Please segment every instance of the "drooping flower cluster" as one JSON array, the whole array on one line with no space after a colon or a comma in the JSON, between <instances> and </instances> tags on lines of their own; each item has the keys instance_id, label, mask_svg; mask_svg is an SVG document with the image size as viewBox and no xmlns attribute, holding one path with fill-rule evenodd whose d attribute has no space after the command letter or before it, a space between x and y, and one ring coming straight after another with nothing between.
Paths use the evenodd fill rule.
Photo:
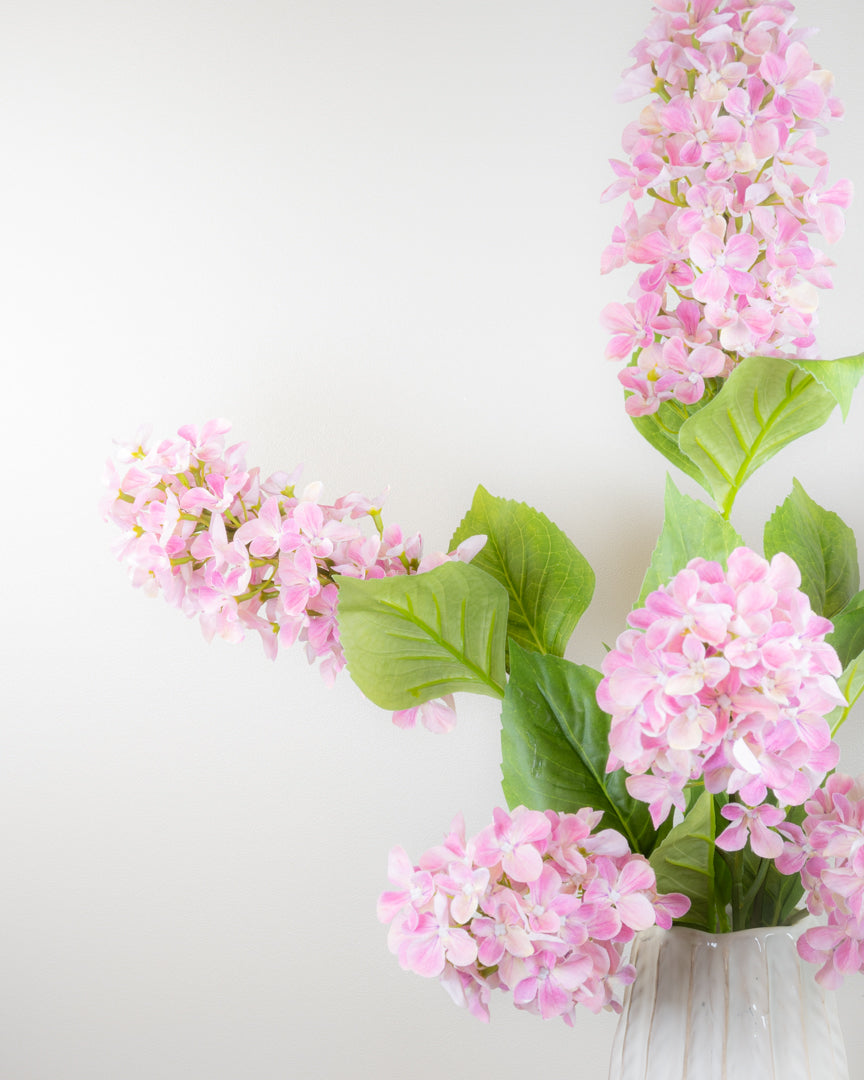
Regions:
<instances>
[{"instance_id":1,"label":"drooping flower cluster","mask_svg":"<svg viewBox=\"0 0 864 1080\"><path fill-rule=\"evenodd\" d=\"M833 625L813 613L796 565L786 554L776 554L770 563L745 546L731 552L726 573L719 563L696 558L628 617L631 628L619 636L615 648L605 657L597 699L611 717L609 768L626 768L628 792L648 804L656 827L674 806L684 810L684 785L700 778L711 793L727 792L737 798L722 810L730 824L717 840L719 846L736 851L749 840L755 853L770 858L779 854L783 843L775 828L785 817L783 810L766 801L771 792L781 807L805 803L837 762L839 753L825 716L844 700L834 679L842 671L836 653L824 638Z\"/></svg>"},{"instance_id":2,"label":"drooping flower cluster","mask_svg":"<svg viewBox=\"0 0 864 1080\"><path fill-rule=\"evenodd\" d=\"M243 444L224 445L231 424L224 420L210 420L200 430L191 424L180 428L177 437L148 448L140 438L107 464L105 516L124 530L116 554L128 567L134 585L164 597L190 617L197 616L208 641L218 635L230 642L241 641L249 630L259 633L268 656L275 657L279 647L303 640L310 662L318 661L324 679L330 683L345 664L335 615L340 575L364 579L423 572L453 557L468 561L484 542L482 537L471 538L451 555L423 555L420 534L405 537L399 526L382 524L381 501L351 492L330 505L321 502L321 483L312 483L298 489L299 469L290 474L278 472L262 480L258 468L247 467ZM455 720L451 697L394 714L394 722L406 728L421 719L433 730L446 730Z\"/></svg>"},{"instance_id":3,"label":"drooping flower cluster","mask_svg":"<svg viewBox=\"0 0 864 1080\"><path fill-rule=\"evenodd\" d=\"M618 377L629 394L625 408L633 416L654 412L665 399L692 405L703 397L707 380L727 377L740 359L748 355L813 356L818 289L831 287L830 261L811 241L817 235L832 243L841 237L852 190L849 180L829 184L827 156L815 143L829 119L842 115L842 107L832 93L833 76L813 62L788 0L767 4L736 0L660 0L655 6L655 19L633 52L636 61L626 73L620 97L626 101L652 91L654 97L622 137L628 161L611 161L617 180L603 192L606 200L627 193L630 201L601 262L603 273L632 262L643 267L626 304L608 304L602 319L612 334L606 355L614 360L637 358ZM803 179L800 169L815 169L815 177Z\"/></svg>"},{"instance_id":4,"label":"drooping flower cluster","mask_svg":"<svg viewBox=\"0 0 864 1080\"><path fill-rule=\"evenodd\" d=\"M806 815L802 827L787 822L780 828L788 840L776 865L784 873L800 873L808 909L815 916L827 916L827 924L805 930L798 942L799 953L804 959L822 966L815 978L826 987L836 988L846 975L864 971L864 774L857 779L835 772L805 804Z\"/></svg>"},{"instance_id":5,"label":"drooping flower cluster","mask_svg":"<svg viewBox=\"0 0 864 1080\"><path fill-rule=\"evenodd\" d=\"M559 1015L571 1023L574 1006L620 1009L619 992L635 975L622 958L623 947L639 931L656 924L666 928L689 909L690 900L679 894L657 895L655 874L645 858L631 853L625 838L612 828L594 832L603 814L584 807L576 814L543 813L519 807L510 814L498 807L491 825L466 841L464 822L458 816L443 844L427 851L416 866L399 846L390 852L389 877L396 889L382 894L377 911L382 922L390 922L389 945L404 969L441 981L455 1002L488 1021L491 989L512 990L514 1005L548 1019Z\"/></svg>"}]
</instances>

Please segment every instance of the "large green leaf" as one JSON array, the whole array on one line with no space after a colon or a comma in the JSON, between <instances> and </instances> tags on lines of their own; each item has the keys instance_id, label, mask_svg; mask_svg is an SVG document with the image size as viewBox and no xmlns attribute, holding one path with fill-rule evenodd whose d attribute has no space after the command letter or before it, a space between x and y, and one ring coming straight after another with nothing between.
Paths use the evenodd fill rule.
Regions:
<instances>
[{"instance_id":1,"label":"large green leaf","mask_svg":"<svg viewBox=\"0 0 864 1080\"><path fill-rule=\"evenodd\" d=\"M679 434L679 446L706 476L715 499L727 517L737 493L748 477L787 444L822 425L837 403L837 398L814 376L792 361L774 357L751 356L743 360L732 373L720 393L707 405L683 424Z\"/></svg>"},{"instance_id":2,"label":"large green leaf","mask_svg":"<svg viewBox=\"0 0 864 1080\"><path fill-rule=\"evenodd\" d=\"M714 798L709 792L703 792L680 824L674 827L650 855L649 860L656 874L658 892L682 892L692 900L690 910L675 922L711 932L718 930L714 863L715 817Z\"/></svg>"},{"instance_id":3,"label":"large green leaf","mask_svg":"<svg viewBox=\"0 0 864 1080\"><path fill-rule=\"evenodd\" d=\"M527 652L511 641L511 671L502 711L502 786L509 805L574 813L585 806L604 812L604 826L617 829L627 837L632 849L648 855L657 837L646 806L627 794L623 769L606 774L610 718L596 704L596 689L601 677L598 671L557 657Z\"/></svg>"},{"instance_id":4,"label":"large green leaf","mask_svg":"<svg viewBox=\"0 0 864 1080\"><path fill-rule=\"evenodd\" d=\"M831 361L806 361L754 356L743 359L715 395L715 380L706 381L706 396L691 407L672 401L664 402L655 413L632 419L635 426L647 441L712 494L726 517L743 483L762 464L791 441L822 425L837 403L846 419L856 385L864 374L864 353Z\"/></svg>"},{"instance_id":5,"label":"large green leaf","mask_svg":"<svg viewBox=\"0 0 864 1080\"><path fill-rule=\"evenodd\" d=\"M764 526L764 554L769 559L778 552L784 552L794 560L801 571L803 591L807 593L814 611L829 618L841 611L859 587L858 555L854 533L836 513L825 510L809 497L799 482L795 478L792 492Z\"/></svg>"},{"instance_id":6,"label":"large green leaf","mask_svg":"<svg viewBox=\"0 0 864 1080\"><path fill-rule=\"evenodd\" d=\"M470 509L451 540L451 550L468 537L480 533L487 534L486 546L473 558L472 565L486 571L507 589L509 597L508 635L526 649L562 656L575 626L592 598L595 580L590 565L563 532L543 514L525 504L493 496L484 487L478 486Z\"/></svg>"},{"instance_id":7,"label":"large green leaf","mask_svg":"<svg viewBox=\"0 0 864 1080\"><path fill-rule=\"evenodd\" d=\"M458 562L449 562L427 573L370 580L339 578L338 622L349 673L364 695L384 709L402 710L450 692L465 691L500 697L504 694L507 594L503 587L478 568Z\"/></svg>"},{"instance_id":8,"label":"large green leaf","mask_svg":"<svg viewBox=\"0 0 864 1080\"><path fill-rule=\"evenodd\" d=\"M743 545L743 540L731 524L715 510L704 503L679 492L667 474L663 526L642 585L637 605L641 605L648 594L666 583L694 557L698 556L725 564L728 555L736 548Z\"/></svg>"},{"instance_id":9,"label":"large green leaf","mask_svg":"<svg viewBox=\"0 0 864 1080\"><path fill-rule=\"evenodd\" d=\"M833 617L834 629L827 639L837 652L841 663L845 667L864 650L864 589L854 595L837 615Z\"/></svg>"}]
</instances>

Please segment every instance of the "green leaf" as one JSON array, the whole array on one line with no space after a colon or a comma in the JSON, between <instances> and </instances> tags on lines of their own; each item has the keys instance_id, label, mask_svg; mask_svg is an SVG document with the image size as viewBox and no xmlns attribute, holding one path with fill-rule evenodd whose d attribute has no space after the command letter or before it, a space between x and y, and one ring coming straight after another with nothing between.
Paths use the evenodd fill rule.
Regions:
<instances>
[{"instance_id":1,"label":"green leaf","mask_svg":"<svg viewBox=\"0 0 864 1080\"><path fill-rule=\"evenodd\" d=\"M507 589L509 596L508 636L522 646L534 651L562 656L572 632L591 600L595 582L594 574L589 564L564 533L543 514L525 504L492 496L484 487L478 486L470 509L451 540L451 550L468 537L482 533L488 536L486 544L474 558L471 565L486 571Z\"/></svg>"},{"instance_id":2,"label":"green leaf","mask_svg":"<svg viewBox=\"0 0 864 1080\"><path fill-rule=\"evenodd\" d=\"M837 403L837 398L813 375L794 362L776 357L751 356L740 362L716 397L682 425L679 436L679 446L703 472L718 505L727 517L738 492L749 476L787 444L822 425Z\"/></svg>"},{"instance_id":3,"label":"green leaf","mask_svg":"<svg viewBox=\"0 0 864 1080\"><path fill-rule=\"evenodd\" d=\"M725 564L727 557L735 548L743 545L743 540L731 524L715 510L702 502L680 493L667 473L663 526L642 585L637 605L641 605L648 594L667 582L696 555Z\"/></svg>"},{"instance_id":4,"label":"green leaf","mask_svg":"<svg viewBox=\"0 0 864 1080\"><path fill-rule=\"evenodd\" d=\"M798 367L814 376L817 380L834 398L840 406L843 419L847 418L853 394L864 372L864 353L834 360L793 361Z\"/></svg>"},{"instance_id":5,"label":"green leaf","mask_svg":"<svg viewBox=\"0 0 864 1080\"><path fill-rule=\"evenodd\" d=\"M673 828L648 858L656 874L658 893L681 892L691 898L691 908L675 923L713 932L717 929L717 905L715 893L714 854L715 826L714 796L707 792L703 792L681 823Z\"/></svg>"},{"instance_id":6,"label":"green leaf","mask_svg":"<svg viewBox=\"0 0 864 1080\"><path fill-rule=\"evenodd\" d=\"M645 440L666 457L669 461L688 475L711 494L711 486L699 466L683 452L679 445L679 432L682 425L689 417L699 411L708 402L704 400L694 405L688 406L678 402L667 401L662 403L654 413L638 417L631 417L634 427Z\"/></svg>"},{"instance_id":7,"label":"green leaf","mask_svg":"<svg viewBox=\"0 0 864 1080\"><path fill-rule=\"evenodd\" d=\"M837 652L841 663L845 667L864 650L864 590L851 598L842 610L833 618L834 630L826 638Z\"/></svg>"},{"instance_id":8,"label":"green leaf","mask_svg":"<svg viewBox=\"0 0 864 1080\"><path fill-rule=\"evenodd\" d=\"M628 840L633 851L649 854L657 838L646 805L631 798L625 787L626 774L620 770L607 774L605 770L609 752L608 736L611 718L598 707L595 694L602 675L594 669L559 658L527 652L511 641L511 671L502 711L502 786L509 806L523 805L534 809L573 813L586 806L604 812L603 826L619 830Z\"/></svg>"},{"instance_id":9,"label":"green leaf","mask_svg":"<svg viewBox=\"0 0 864 1080\"><path fill-rule=\"evenodd\" d=\"M743 483L761 465L788 443L823 424L837 403L846 419L856 385L864 374L864 353L831 361L784 360L776 357L750 357L743 360L726 381L708 380L704 399L689 407L673 401L664 402L655 413L632 419L635 427L649 443L712 494L726 517Z\"/></svg>"},{"instance_id":10,"label":"green leaf","mask_svg":"<svg viewBox=\"0 0 864 1080\"><path fill-rule=\"evenodd\" d=\"M802 574L802 589L808 596L814 611L830 619L841 610L859 587L858 555L854 533L837 514L824 509L809 497L799 482L795 478L792 492L766 523L764 533L765 557L771 559L777 552L784 552L796 562Z\"/></svg>"},{"instance_id":11,"label":"green leaf","mask_svg":"<svg viewBox=\"0 0 864 1080\"><path fill-rule=\"evenodd\" d=\"M339 578L338 622L349 673L362 692L382 708L396 710L407 709L450 692L464 691L502 697L504 692L507 595L503 587L478 568L454 560L423 574L364 580Z\"/></svg>"}]
</instances>

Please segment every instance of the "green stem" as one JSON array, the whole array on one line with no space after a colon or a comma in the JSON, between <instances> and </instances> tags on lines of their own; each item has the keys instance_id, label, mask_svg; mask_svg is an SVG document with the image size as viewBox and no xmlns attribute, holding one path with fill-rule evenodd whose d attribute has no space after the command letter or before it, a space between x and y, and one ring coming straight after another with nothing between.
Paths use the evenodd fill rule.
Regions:
<instances>
[{"instance_id":1,"label":"green stem","mask_svg":"<svg viewBox=\"0 0 864 1080\"><path fill-rule=\"evenodd\" d=\"M679 203L666 198L658 193L655 188L651 187L645 190L652 197L657 200L672 206L679 207Z\"/></svg>"},{"instance_id":2,"label":"green stem","mask_svg":"<svg viewBox=\"0 0 864 1080\"><path fill-rule=\"evenodd\" d=\"M368 511L370 517L373 521L380 537L382 537L384 529L383 522L380 510L375 509L373 508Z\"/></svg>"},{"instance_id":3,"label":"green stem","mask_svg":"<svg viewBox=\"0 0 864 1080\"><path fill-rule=\"evenodd\" d=\"M854 697L849 697L848 690L858 666L857 660L853 667L851 664L846 673L849 677L846 681L846 686L841 688L847 698L848 704L840 713L836 722L832 725L831 732L832 739L848 718L854 706L864 692L864 684Z\"/></svg>"},{"instance_id":4,"label":"green stem","mask_svg":"<svg viewBox=\"0 0 864 1080\"><path fill-rule=\"evenodd\" d=\"M235 597L238 604L244 602L257 596L264 600L267 587L271 582L262 582L251 588L244 593ZM274 591L273 596L277 595Z\"/></svg>"},{"instance_id":5,"label":"green stem","mask_svg":"<svg viewBox=\"0 0 864 1080\"><path fill-rule=\"evenodd\" d=\"M730 870L732 878L731 903L732 911L732 927L735 932L744 928L744 904L743 881L744 855L743 849L733 853L730 865Z\"/></svg>"},{"instance_id":6,"label":"green stem","mask_svg":"<svg viewBox=\"0 0 864 1080\"><path fill-rule=\"evenodd\" d=\"M778 894L774 906L772 914L771 925L775 927L778 923L782 909L782 892L778 892Z\"/></svg>"},{"instance_id":7,"label":"green stem","mask_svg":"<svg viewBox=\"0 0 864 1080\"><path fill-rule=\"evenodd\" d=\"M719 904L715 904L715 921L716 932L723 933L727 933L731 931L731 927L728 915L725 908Z\"/></svg>"},{"instance_id":8,"label":"green stem","mask_svg":"<svg viewBox=\"0 0 864 1080\"><path fill-rule=\"evenodd\" d=\"M760 865L753 882L743 898L743 904L746 911L750 911L764 881L770 866L770 860L764 858L760 858Z\"/></svg>"},{"instance_id":9,"label":"green stem","mask_svg":"<svg viewBox=\"0 0 864 1080\"><path fill-rule=\"evenodd\" d=\"M831 727L831 737L833 739L848 717L851 711L851 706L845 709L841 712L838 721Z\"/></svg>"}]
</instances>

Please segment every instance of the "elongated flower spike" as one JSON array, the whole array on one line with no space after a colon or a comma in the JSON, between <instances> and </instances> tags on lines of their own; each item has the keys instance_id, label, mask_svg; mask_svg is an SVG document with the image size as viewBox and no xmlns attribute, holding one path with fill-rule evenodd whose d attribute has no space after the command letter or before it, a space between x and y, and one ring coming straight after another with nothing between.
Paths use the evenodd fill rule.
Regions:
<instances>
[{"instance_id":1,"label":"elongated flower spike","mask_svg":"<svg viewBox=\"0 0 864 1080\"><path fill-rule=\"evenodd\" d=\"M622 140L627 159L611 161L616 180L603 193L604 201L626 193L628 202L622 223L602 257L602 272L633 263L641 269L627 302L607 305L602 320L612 334L606 356L631 362L618 376L627 393L626 410L635 417L653 412L670 399L689 406L713 394L742 358L752 355L815 358L818 290L831 287L830 261L813 242L818 236L832 244L840 238L852 192L850 181L829 182L827 157L815 144L829 122L843 114L830 73L812 62L806 43L809 33L796 27L793 5L786 0L768 5L740 0L662 0L654 6L655 18L633 51L634 63L625 73L620 100L652 95L637 121L627 127Z\"/></svg>"},{"instance_id":2,"label":"elongated flower spike","mask_svg":"<svg viewBox=\"0 0 864 1080\"><path fill-rule=\"evenodd\" d=\"M231 426L226 420L210 420L200 430L194 425L181 426L176 437L152 446L143 432L107 465L104 516L123 530L115 551L128 568L133 584L153 595L159 593L188 616L198 618L208 641L216 636L238 643L250 630L259 634L267 655L274 659L279 648L303 641L310 662L318 662L324 680L330 684L345 664L337 619L338 584L341 577L372 578L421 573L453 558L469 562L486 538L473 536L451 554L423 554L420 534L405 537L397 525L383 525L379 500L351 492L329 506L321 500L322 485L316 482L299 488L300 471L275 473L262 481L257 468L247 468L243 444L224 445ZM398 726L412 727L418 719L431 731L449 731L456 719L451 696L393 716Z\"/></svg>"}]
</instances>

